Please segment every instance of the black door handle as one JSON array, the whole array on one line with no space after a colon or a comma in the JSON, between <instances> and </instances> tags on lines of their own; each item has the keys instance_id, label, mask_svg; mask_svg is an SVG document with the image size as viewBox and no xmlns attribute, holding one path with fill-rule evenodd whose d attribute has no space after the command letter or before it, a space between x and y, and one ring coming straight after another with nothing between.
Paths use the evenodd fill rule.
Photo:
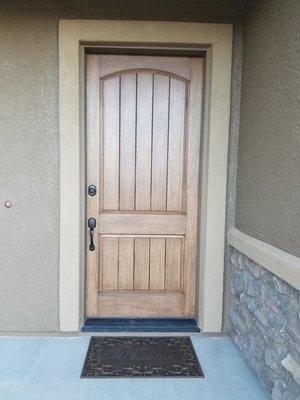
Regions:
<instances>
[{"instance_id":1,"label":"black door handle","mask_svg":"<svg viewBox=\"0 0 300 400\"><path fill-rule=\"evenodd\" d=\"M90 240L89 249L90 251L94 251L95 250L95 246L93 238L94 234L94 229L96 226L96 219L92 217L88 219L88 226L90 230Z\"/></svg>"}]
</instances>

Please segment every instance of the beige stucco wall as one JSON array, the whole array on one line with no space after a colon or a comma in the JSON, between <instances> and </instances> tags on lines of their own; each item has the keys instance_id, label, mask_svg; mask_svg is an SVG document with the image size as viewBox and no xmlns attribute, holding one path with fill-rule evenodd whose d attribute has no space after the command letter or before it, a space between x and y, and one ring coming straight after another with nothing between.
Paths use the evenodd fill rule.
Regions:
<instances>
[{"instance_id":1,"label":"beige stucco wall","mask_svg":"<svg viewBox=\"0 0 300 400\"><path fill-rule=\"evenodd\" d=\"M5 12L2 8L0 26L0 105L1 109L0 128L1 141L0 150L0 222L0 331L39 330L49 331L58 329L57 303L58 293L58 247L59 239L58 224L59 220L58 175L58 109L57 44L56 21L52 18L39 15ZM6 198L13 200L13 207L9 210L4 208L3 204Z\"/></svg>"},{"instance_id":2,"label":"beige stucco wall","mask_svg":"<svg viewBox=\"0 0 300 400\"><path fill-rule=\"evenodd\" d=\"M261 0L252 3L247 15L245 30L243 60L242 97L239 143L238 176L236 214L237 229L300 257L300 242L299 237L300 215L299 209L300 199L300 66L300 0Z\"/></svg>"},{"instance_id":3,"label":"beige stucco wall","mask_svg":"<svg viewBox=\"0 0 300 400\"><path fill-rule=\"evenodd\" d=\"M76 1L0 0L0 106L1 110L0 127L1 142L0 151L0 225L0 331L58 331L58 271L59 249L59 151L58 116L58 18L93 18L167 20L209 22L233 22L241 14L242 2L233 0L220 0L200 2L196 0L148 1ZM3 201L8 198L13 200L13 208L8 210L3 207Z\"/></svg>"}]
</instances>

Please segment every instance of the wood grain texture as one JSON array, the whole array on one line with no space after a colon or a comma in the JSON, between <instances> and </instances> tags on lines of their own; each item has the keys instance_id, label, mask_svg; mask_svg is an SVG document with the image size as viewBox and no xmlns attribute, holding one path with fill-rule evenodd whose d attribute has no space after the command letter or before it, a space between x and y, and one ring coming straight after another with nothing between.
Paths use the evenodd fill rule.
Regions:
<instances>
[{"instance_id":1,"label":"wood grain texture","mask_svg":"<svg viewBox=\"0 0 300 400\"><path fill-rule=\"evenodd\" d=\"M100 263L101 277L100 287L104 290L118 290L119 259L118 238L102 237L100 239L100 243L101 259Z\"/></svg>"},{"instance_id":2,"label":"wood grain texture","mask_svg":"<svg viewBox=\"0 0 300 400\"><path fill-rule=\"evenodd\" d=\"M181 250L182 252L181 243L181 239L166 239L166 248L165 250L166 254L165 277L165 290L170 291L179 291L181 288Z\"/></svg>"},{"instance_id":3,"label":"wood grain texture","mask_svg":"<svg viewBox=\"0 0 300 400\"><path fill-rule=\"evenodd\" d=\"M150 271L149 284L150 290L164 290L165 288L165 238L150 238Z\"/></svg>"},{"instance_id":4,"label":"wood grain texture","mask_svg":"<svg viewBox=\"0 0 300 400\"><path fill-rule=\"evenodd\" d=\"M151 184L151 165L152 129L152 125L153 75L140 73L138 76L137 85L137 112L136 153L136 187L135 210L150 210Z\"/></svg>"},{"instance_id":5,"label":"wood grain texture","mask_svg":"<svg viewBox=\"0 0 300 400\"><path fill-rule=\"evenodd\" d=\"M149 290L150 262L150 243L149 239L145 238L135 238L135 245L134 266L135 264L134 273L134 290Z\"/></svg>"},{"instance_id":6,"label":"wood grain texture","mask_svg":"<svg viewBox=\"0 0 300 400\"><path fill-rule=\"evenodd\" d=\"M121 94L120 105L120 159L119 171L120 189L119 210L134 210L135 206L135 175L136 133L136 77L135 73L130 75L121 76L120 82L121 86L120 90Z\"/></svg>"},{"instance_id":7,"label":"wood grain texture","mask_svg":"<svg viewBox=\"0 0 300 400\"><path fill-rule=\"evenodd\" d=\"M115 214L111 213L103 213L99 215L99 223L98 225L100 234L153 234L176 235L183 235L186 231L185 225L186 223L186 219L185 215L159 214L148 214L118 213Z\"/></svg>"},{"instance_id":8,"label":"wood grain texture","mask_svg":"<svg viewBox=\"0 0 300 400\"><path fill-rule=\"evenodd\" d=\"M100 130L99 121L100 117L98 112L99 108L99 58L95 55L89 55L86 60L87 80L87 102L86 106L87 110L86 114L87 134L87 186L93 184L98 186L100 173L99 168L99 128ZM86 309L85 311L87 316L93 316L97 315L98 309L97 305L99 273L99 246L96 245L95 251L89 253L86 262ZM99 213L99 190L96 195L87 201L86 210L87 219L91 217L96 217ZM89 237L89 231L87 227L86 232L86 237Z\"/></svg>"},{"instance_id":9,"label":"wood grain texture","mask_svg":"<svg viewBox=\"0 0 300 400\"><path fill-rule=\"evenodd\" d=\"M182 291L182 287L181 283L182 279L183 245L184 237L150 237L132 236L101 236L101 256L102 256L100 268L102 272L101 291L113 290L130 291L136 290L165 291ZM109 261L106 259L109 255Z\"/></svg>"},{"instance_id":10,"label":"wood grain texture","mask_svg":"<svg viewBox=\"0 0 300 400\"><path fill-rule=\"evenodd\" d=\"M185 310L185 316L191 316L195 315L196 294L197 260L197 230L198 222L199 186L200 150L201 114L202 97L203 61L200 57L191 60L191 80L189 96L188 134L187 159L187 175L186 206L187 226L184 257L184 292L186 293Z\"/></svg>"},{"instance_id":11,"label":"wood grain texture","mask_svg":"<svg viewBox=\"0 0 300 400\"><path fill-rule=\"evenodd\" d=\"M163 317L167 316L172 317L181 317L184 313L184 295L180 293L158 293L140 292L126 293L118 292L116 293L101 293L98 297L98 309L101 310L101 316L106 317L111 317L112 315L116 317L136 317L137 315L140 317Z\"/></svg>"},{"instance_id":12,"label":"wood grain texture","mask_svg":"<svg viewBox=\"0 0 300 400\"><path fill-rule=\"evenodd\" d=\"M119 162L120 142L119 128L120 86L120 77L103 82L103 101L102 105L103 109L103 147L102 151L103 161L102 165L103 171L103 182L102 186L103 202L103 209L108 210L119 210L119 167L120 169Z\"/></svg>"},{"instance_id":13,"label":"wood grain texture","mask_svg":"<svg viewBox=\"0 0 300 400\"><path fill-rule=\"evenodd\" d=\"M136 57L135 56L119 55L101 55L101 68L99 72L99 77L103 78L105 77L109 78L111 74L117 75L122 71L127 71L127 73L134 73L138 70L141 72L146 70L147 72L151 74L155 71L159 71L165 75L173 74L184 80L189 80L191 76L190 65L190 58L180 57L140 56Z\"/></svg>"},{"instance_id":14,"label":"wood grain texture","mask_svg":"<svg viewBox=\"0 0 300 400\"><path fill-rule=\"evenodd\" d=\"M152 169L151 196L151 210L166 210L166 192L167 170L168 145L169 113L169 78L164 76L154 76L153 109L152 147Z\"/></svg>"},{"instance_id":15,"label":"wood grain texture","mask_svg":"<svg viewBox=\"0 0 300 400\"><path fill-rule=\"evenodd\" d=\"M87 316L153 316L166 317L171 316L186 317L195 315L198 197L199 160L201 121L202 81L202 59L169 57L102 56L94 55L88 63L87 108L88 179L99 182L99 195L87 198L87 211L90 216L96 216L99 242L94 253L87 253Z\"/></svg>"},{"instance_id":16,"label":"wood grain texture","mask_svg":"<svg viewBox=\"0 0 300 400\"><path fill-rule=\"evenodd\" d=\"M119 252L118 256L119 262L118 288L120 290L133 290L134 280L134 238L130 238L119 238Z\"/></svg>"},{"instance_id":17,"label":"wood grain texture","mask_svg":"<svg viewBox=\"0 0 300 400\"><path fill-rule=\"evenodd\" d=\"M183 209L182 202L184 194L184 174L185 152L185 133L186 111L186 105L187 85L180 81L171 78L170 85L170 106L168 146L167 184L167 210L175 211L179 211Z\"/></svg>"}]
</instances>

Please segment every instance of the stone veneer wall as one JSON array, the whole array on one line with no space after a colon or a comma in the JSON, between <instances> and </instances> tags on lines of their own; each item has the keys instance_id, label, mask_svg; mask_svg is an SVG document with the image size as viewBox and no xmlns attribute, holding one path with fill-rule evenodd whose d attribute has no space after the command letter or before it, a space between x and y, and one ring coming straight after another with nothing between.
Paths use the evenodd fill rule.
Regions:
<instances>
[{"instance_id":1,"label":"stone veneer wall","mask_svg":"<svg viewBox=\"0 0 300 400\"><path fill-rule=\"evenodd\" d=\"M232 299L232 308L230 313L231 333L236 344L240 349L251 366L257 374L262 383L271 394L272 400L300 400L300 325L299 314L300 310L299 291L295 289L238 251L233 249L231 260L233 276L231 287Z\"/></svg>"}]
</instances>

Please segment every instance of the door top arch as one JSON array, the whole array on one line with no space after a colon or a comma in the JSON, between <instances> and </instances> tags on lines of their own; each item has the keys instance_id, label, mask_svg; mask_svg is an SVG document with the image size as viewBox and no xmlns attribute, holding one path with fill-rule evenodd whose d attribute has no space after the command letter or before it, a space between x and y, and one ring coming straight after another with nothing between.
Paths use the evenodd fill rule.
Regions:
<instances>
[{"instance_id":1,"label":"door top arch","mask_svg":"<svg viewBox=\"0 0 300 400\"><path fill-rule=\"evenodd\" d=\"M107 80L120 76L134 74L142 74L140 73L147 74L158 75L167 77L175 79L183 82L186 83L190 82L190 80L186 78L170 72L164 70L148 68L134 68L130 69L120 70L106 75L101 77L101 80Z\"/></svg>"}]
</instances>

